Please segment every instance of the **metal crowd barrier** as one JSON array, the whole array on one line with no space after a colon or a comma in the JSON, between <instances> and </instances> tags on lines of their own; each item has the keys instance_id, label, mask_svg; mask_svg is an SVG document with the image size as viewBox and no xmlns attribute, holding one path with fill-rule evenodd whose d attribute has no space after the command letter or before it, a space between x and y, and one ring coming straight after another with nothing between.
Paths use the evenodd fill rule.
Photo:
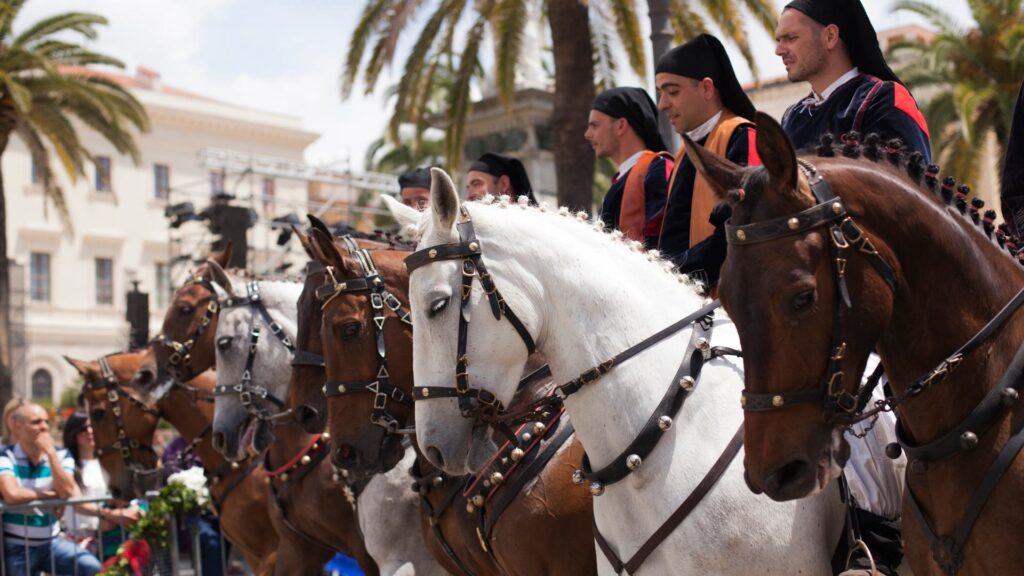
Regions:
<instances>
[{"instance_id":1,"label":"metal crowd barrier","mask_svg":"<svg viewBox=\"0 0 1024 576\"><path fill-rule=\"evenodd\" d=\"M204 573L202 566L202 549L199 531L194 529L190 535L190 553L183 558L180 550L179 529L188 520L172 515L169 519L168 529L169 535L167 550L152 550L150 561L145 571L146 576L212 576ZM74 544L76 549L73 572L57 573L55 556L50 552L49 572L41 572L55 576L79 576L78 551L89 551L70 539L64 527L74 515L85 516L75 510L74 505L91 503L104 504L112 501L112 497L81 497L68 499L40 500L14 505L7 505L0 502L0 513L19 513L28 516L42 516L50 512L59 518L62 530L55 538L63 538ZM27 560L24 573L15 574L8 571L7 558L7 538L23 540L25 559L30 558L30 545L27 539L0 529L0 576L40 576L29 569ZM226 576L230 573L228 568L239 567L227 554L227 542L222 532L219 532L220 544L220 573ZM92 530L96 544L96 557L101 565L108 558L104 553L103 533L97 528ZM119 526L121 543L127 539L127 528ZM251 570L243 561L240 566L244 574L251 574ZM58 509L67 507L61 516ZM147 495L153 496L155 492Z\"/></svg>"}]
</instances>

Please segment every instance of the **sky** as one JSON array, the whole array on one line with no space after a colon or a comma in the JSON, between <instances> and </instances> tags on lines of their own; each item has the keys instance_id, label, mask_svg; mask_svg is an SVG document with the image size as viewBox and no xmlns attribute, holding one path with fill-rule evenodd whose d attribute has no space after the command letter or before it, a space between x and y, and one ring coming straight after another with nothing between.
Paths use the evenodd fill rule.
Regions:
<instances>
[{"instance_id":1,"label":"sky","mask_svg":"<svg viewBox=\"0 0 1024 576\"><path fill-rule=\"evenodd\" d=\"M415 37L410 32L399 44L396 69L384 70L375 95L366 96L358 85L349 99L342 101L338 81L350 36L364 5L364 0L87 0L34 0L27 2L15 28L59 12L83 10L106 16L110 22L91 47L122 60L132 72L138 64L158 71L166 84L238 105L299 116L305 128L323 135L306 150L307 161L320 164L350 162L354 168L362 168L366 147L382 135L389 113L382 93L400 75L403 55ZM784 69L773 51L773 41L755 28L748 26L763 79L784 75ZM891 13L892 0L863 0L876 29L888 28L918 21L908 15ZM965 0L942 0L941 6L962 21L970 21ZM730 50L742 83L751 77L735 50ZM624 73L622 83L637 84L642 80ZM646 4L639 1L641 22L646 26ZM418 33L418 24L410 28Z\"/></svg>"}]
</instances>

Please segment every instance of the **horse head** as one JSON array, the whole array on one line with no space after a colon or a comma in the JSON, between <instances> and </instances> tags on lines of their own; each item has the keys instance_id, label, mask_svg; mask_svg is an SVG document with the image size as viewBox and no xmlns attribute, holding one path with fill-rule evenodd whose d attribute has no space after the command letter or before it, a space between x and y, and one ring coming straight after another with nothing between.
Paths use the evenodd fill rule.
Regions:
<instances>
[{"instance_id":1,"label":"horse head","mask_svg":"<svg viewBox=\"0 0 1024 576\"><path fill-rule=\"evenodd\" d=\"M319 230L313 230L310 248L323 270L317 285L306 285L319 296L302 306L315 310L320 330L319 337L325 349L326 393L330 435L335 448L332 455L334 465L362 477L391 469L405 455L397 430L410 424L412 413L412 328L406 311L408 279L402 259L409 253L381 250L371 252L358 250L351 254L343 253L332 238Z\"/></svg>"},{"instance_id":2,"label":"horse head","mask_svg":"<svg viewBox=\"0 0 1024 576\"><path fill-rule=\"evenodd\" d=\"M230 461L242 461L250 448L257 453L262 452L273 440L272 427L285 413L291 370L291 357L295 335L295 308L299 290L297 285L282 282L246 281L226 274L217 263L210 262L211 270L215 279L228 290L228 297L223 301L214 341L217 380L213 438L214 447Z\"/></svg>"},{"instance_id":3,"label":"horse head","mask_svg":"<svg viewBox=\"0 0 1024 576\"><path fill-rule=\"evenodd\" d=\"M84 378L82 395L94 433L95 453L107 477L111 495L116 498L128 498L143 497L146 491L158 487L159 477L155 474L158 458L151 445L160 417L159 412L134 395L129 382L143 358L143 352L128 352L108 355L97 361L85 361L64 357Z\"/></svg>"},{"instance_id":4,"label":"horse head","mask_svg":"<svg viewBox=\"0 0 1024 576\"><path fill-rule=\"evenodd\" d=\"M211 254L208 260L199 267L174 294L165 315L159 334L150 341L138 369L132 380L132 384L141 391L149 391L163 383L170 377L183 383L197 376L214 365L213 341L218 319L221 294L217 294L218 286L213 275L212 265L216 264L220 269L226 268L233 252L229 242L224 252Z\"/></svg>"},{"instance_id":5,"label":"horse head","mask_svg":"<svg viewBox=\"0 0 1024 576\"><path fill-rule=\"evenodd\" d=\"M450 177L442 170L434 168L432 172L431 208L422 214L387 197L385 202L401 225L419 227L422 235L416 249L422 264L410 267L409 293L414 326L414 372L417 376L415 418L418 443L431 463L453 474L465 474L483 466L492 446L490 428L475 415L481 410L510 404L531 349L524 345L524 336L504 318L512 307L523 320L539 318L531 298L512 287L498 295L488 274L503 271L504 261L446 259L445 245L462 243L462 249L478 257L489 238L461 239L470 211L460 201ZM469 396L457 391L456 380L468 383ZM528 333L530 324L528 320L522 329ZM460 325L465 332L459 339Z\"/></svg>"}]
</instances>

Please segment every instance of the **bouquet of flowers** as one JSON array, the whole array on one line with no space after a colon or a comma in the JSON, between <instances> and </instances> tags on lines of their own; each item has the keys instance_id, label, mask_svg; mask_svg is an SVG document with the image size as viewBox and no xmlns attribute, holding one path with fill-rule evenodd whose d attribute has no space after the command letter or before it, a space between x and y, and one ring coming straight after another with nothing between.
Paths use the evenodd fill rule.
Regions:
<instances>
[{"instance_id":1,"label":"bouquet of flowers","mask_svg":"<svg viewBox=\"0 0 1024 576\"><path fill-rule=\"evenodd\" d=\"M116 554L104 563L101 576L141 576L141 569L148 563L151 551L151 547L162 550L167 548L169 537L169 524L168 519L172 514L187 515L200 513L210 505L210 496L204 472L200 466L192 468L173 474L168 479L168 484L161 489L157 497L149 501L149 512L133 525L128 528L130 539L124 542Z\"/></svg>"}]
</instances>

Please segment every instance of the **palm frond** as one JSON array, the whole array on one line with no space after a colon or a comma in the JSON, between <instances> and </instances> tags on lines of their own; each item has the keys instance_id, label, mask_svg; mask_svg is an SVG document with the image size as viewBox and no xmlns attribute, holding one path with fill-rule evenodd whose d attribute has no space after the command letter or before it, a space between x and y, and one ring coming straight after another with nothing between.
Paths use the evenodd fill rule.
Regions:
<instances>
[{"instance_id":1,"label":"palm frond","mask_svg":"<svg viewBox=\"0 0 1024 576\"><path fill-rule=\"evenodd\" d=\"M390 0L369 0L352 34L349 44L345 67L341 76L340 83L342 98L346 98L350 95L360 68L364 53L368 45L371 35L380 24L386 14L386 10L390 3Z\"/></svg>"},{"instance_id":2,"label":"palm frond","mask_svg":"<svg viewBox=\"0 0 1024 576\"><path fill-rule=\"evenodd\" d=\"M495 26L495 43L496 51L495 74L499 97L507 108L511 107L515 91L515 72L521 50L523 29L525 25L527 8L524 0L498 0L495 12L496 19Z\"/></svg>"},{"instance_id":3,"label":"palm frond","mask_svg":"<svg viewBox=\"0 0 1024 576\"><path fill-rule=\"evenodd\" d=\"M762 28L770 37L774 37L779 11L772 0L744 0L745 6Z\"/></svg>"},{"instance_id":4,"label":"palm frond","mask_svg":"<svg viewBox=\"0 0 1024 576\"><path fill-rule=\"evenodd\" d=\"M607 0L618 32L618 38L627 55L631 67L638 76L644 77L646 73L646 64L645 59L646 51L634 0Z\"/></svg>"},{"instance_id":5,"label":"palm frond","mask_svg":"<svg viewBox=\"0 0 1024 576\"><path fill-rule=\"evenodd\" d=\"M947 12L932 3L922 0L898 0L892 4L891 13L904 12L908 12L919 15L926 20L941 33L948 33L958 36L963 34L962 26Z\"/></svg>"},{"instance_id":6,"label":"palm frond","mask_svg":"<svg viewBox=\"0 0 1024 576\"><path fill-rule=\"evenodd\" d=\"M703 3L711 18L719 27L725 36L733 42L740 51L754 77L758 76L759 71L751 49L742 18L733 0L707 0Z\"/></svg>"},{"instance_id":7,"label":"palm frond","mask_svg":"<svg viewBox=\"0 0 1024 576\"><path fill-rule=\"evenodd\" d=\"M475 22L468 32L458 68L456 72L450 95L452 101L447 115L446 154L449 169L455 170L462 155L461 150L463 141L465 120L468 116L471 105L470 98L470 83L472 78L486 27L496 4L496 0L482 0L477 7L478 15Z\"/></svg>"},{"instance_id":8,"label":"palm frond","mask_svg":"<svg viewBox=\"0 0 1024 576\"><path fill-rule=\"evenodd\" d=\"M692 38L709 29L703 17L697 12L693 10L690 6L689 0L672 0L672 20L675 31L675 43L682 43Z\"/></svg>"},{"instance_id":9,"label":"palm frond","mask_svg":"<svg viewBox=\"0 0 1024 576\"><path fill-rule=\"evenodd\" d=\"M11 44L19 46L25 46L44 39L55 34L72 31L79 33L87 39L92 40L97 38L96 26L108 24L108 20L104 17L97 14L76 12L70 12L55 15L39 21L17 36Z\"/></svg>"}]
</instances>

